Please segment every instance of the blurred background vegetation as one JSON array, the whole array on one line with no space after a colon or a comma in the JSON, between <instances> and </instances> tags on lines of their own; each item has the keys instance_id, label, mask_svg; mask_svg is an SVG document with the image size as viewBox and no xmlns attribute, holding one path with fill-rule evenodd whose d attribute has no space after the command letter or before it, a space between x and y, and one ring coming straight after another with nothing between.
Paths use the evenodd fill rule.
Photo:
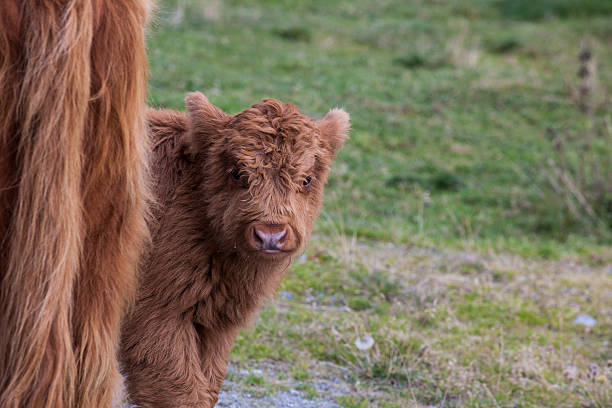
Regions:
<instances>
[{"instance_id":1,"label":"blurred background vegetation","mask_svg":"<svg viewBox=\"0 0 612 408\"><path fill-rule=\"evenodd\" d=\"M491 248L547 257L569 252L589 252L610 244L612 227L612 134L610 93L612 89L612 2L606 0L394 1L254 1L164 1L149 43L152 75L150 104L181 109L186 91L201 90L226 112L235 113L268 96L293 102L308 114L320 117L331 107L342 106L352 114L353 129L351 140L335 165L320 231L341 227L348 234L397 242ZM581 53L590 55L587 61L580 60Z\"/></svg>"},{"instance_id":2,"label":"blurred background vegetation","mask_svg":"<svg viewBox=\"0 0 612 408\"><path fill-rule=\"evenodd\" d=\"M292 297L278 298L264 311L255 329L244 333L238 341L234 361L250 363L269 358L290 363L325 360L353 368L364 397L337 397L346 406L402 406L440 403L446 406L609 406L609 379L603 385L566 378L566 366L584 370L594 361L603 367L611 356L610 281L612 226L612 0L169 0L162 1L150 34L149 49L151 68L150 105L182 109L185 92L200 90L227 113L235 113L269 96L298 105L304 113L321 118L330 107L342 106L352 115L352 135L333 167L324 208L311 249L293 269L282 288ZM585 310L600 317L587 342L581 329L571 327L572 317ZM351 347L351 338L365 331L373 334L376 354L366 356ZM425 252L389 251L393 248L439 248L444 254ZM435 280L430 292L419 292L425 275ZM294 379L308 379L308 364L302 363ZM531 360L532 368L515 368L518 361ZM427 363L422 347L436 351ZM389 398L372 397L382 386ZM249 379L247 385L261 385L269 381ZM313 308L312 303L329 305L330 309ZM401 264L409 256L415 263Z\"/></svg>"}]
</instances>

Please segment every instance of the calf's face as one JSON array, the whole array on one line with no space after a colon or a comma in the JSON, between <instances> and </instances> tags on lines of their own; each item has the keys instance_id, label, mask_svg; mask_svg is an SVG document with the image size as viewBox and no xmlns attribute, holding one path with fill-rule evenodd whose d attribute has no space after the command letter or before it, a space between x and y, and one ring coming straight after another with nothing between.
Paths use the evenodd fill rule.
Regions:
<instances>
[{"instance_id":1,"label":"calf's face","mask_svg":"<svg viewBox=\"0 0 612 408\"><path fill-rule=\"evenodd\" d=\"M208 224L212 227L211 236L219 251L236 253L244 257L257 257L271 261L285 259L301 250L308 238L322 202L323 192L330 165L348 135L349 115L340 109L331 110L324 118L316 122L301 113L291 104L284 104L270 98L236 115L227 115L212 105L200 92L187 95L186 102L191 127L184 140L188 154L198 158L203 176L200 188L203 208Z\"/></svg>"}]
</instances>

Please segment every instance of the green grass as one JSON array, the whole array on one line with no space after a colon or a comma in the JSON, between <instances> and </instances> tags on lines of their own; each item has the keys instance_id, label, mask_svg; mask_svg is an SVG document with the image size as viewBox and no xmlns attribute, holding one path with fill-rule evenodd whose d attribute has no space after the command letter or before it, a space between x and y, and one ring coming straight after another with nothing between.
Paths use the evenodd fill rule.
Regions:
<instances>
[{"instance_id":1,"label":"green grass","mask_svg":"<svg viewBox=\"0 0 612 408\"><path fill-rule=\"evenodd\" d=\"M581 40L591 38L598 63L598 98L612 90L612 50L610 46L612 19L607 12L609 1L589 2L591 8L599 4L603 11L573 18L563 11L573 2L547 0L547 4L557 4L549 16L531 21L529 5L541 2L473 2L339 1L187 1L183 18L177 23L171 2L163 4L150 38L151 73L150 104L182 109L185 92L199 90L227 112L237 112L268 96L294 102L307 114L321 116L331 107L342 106L351 113L353 128L350 141L335 163L323 216L316 228L327 235L340 224L345 233L376 240L509 251L529 256L551 257L605 252L610 242L610 233L594 233L568 217L544 192L546 181L540 167L552 147L546 129L579 134L611 112L605 109L592 118L580 114L570 90L580 84L576 76Z\"/></svg>"},{"instance_id":2,"label":"green grass","mask_svg":"<svg viewBox=\"0 0 612 408\"><path fill-rule=\"evenodd\" d=\"M609 0L486 1L246 0L163 1L148 42L151 67L150 105L182 109L185 92L200 90L225 111L233 114L269 96L295 103L306 113L320 118L329 109L340 105L352 114L351 138L333 166L324 206L307 259L294 265L282 286L296 299L278 298L265 308L255 326L238 337L232 362L239 365L271 360L292 366L285 375L309 396L316 397L314 368L319 360L350 369L353 394L336 396L345 407L466 406L474 407L603 406L610 404L610 377L589 377L588 366L597 363L601 373L611 357L612 319L609 306L612 283L605 266L612 261L610 224L588 225L567 212L561 199L550 194L544 166L553 146L552 133L581 141L594 130L612 139L612 110L607 99L612 91L612 11ZM589 116L580 112L575 94L580 84L578 54L585 39L591 43L598 69L592 96L596 108ZM588 333L571 323L579 312L596 316L599 323ZM352 343L364 333L371 333L376 346L361 352ZM242 381L247 387L266 388L268 380L258 375ZM600 158L612 155L612 142L595 146ZM578 369L578 376L564 375L570 366Z\"/></svg>"}]
</instances>

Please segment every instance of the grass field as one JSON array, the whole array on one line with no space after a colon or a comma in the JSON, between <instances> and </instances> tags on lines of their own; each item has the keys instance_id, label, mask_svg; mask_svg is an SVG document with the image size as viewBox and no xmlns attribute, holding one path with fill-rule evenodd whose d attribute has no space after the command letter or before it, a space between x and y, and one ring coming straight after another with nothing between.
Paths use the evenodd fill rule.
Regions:
<instances>
[{"instance_id":1,"label":"grass field","mask_svg":"<svg viewBox=\"0 0 612 408\"><path fill-rule=\"evenodd\" d=\"M234 350L233 363L242 368L268 362L288 367L285 381L252 375L235 379L236 383L266 393L294 385L316 398L315 376L326 376L315 369L322 360L343 371L352 392L333 397L346 407L465 406L492 407L602 407L611 405L612 273L612 192L594 182L597 201L582 203L579 194L555 185L555 169L573 169L578 179L612 178L612 3L605 0L405 1L192 0L163 2L150 35L151 80L150 105L182 109L185 92L200 90L226 112L235 113L269 96L294 103L306 113L319 117L332 107L341 106L352 114L352 136L334 165L323 211L311 247L289 273L279 296L266 307L252 329L243 332ZM589 332L571 322L580 313L598 318ZM370 334L375 343L369 350L358 350L354 340ZM578 55L588 49L591 59L580 63ZM588 63L589 75L577 75Z\"/></svg>"}]
</instances>

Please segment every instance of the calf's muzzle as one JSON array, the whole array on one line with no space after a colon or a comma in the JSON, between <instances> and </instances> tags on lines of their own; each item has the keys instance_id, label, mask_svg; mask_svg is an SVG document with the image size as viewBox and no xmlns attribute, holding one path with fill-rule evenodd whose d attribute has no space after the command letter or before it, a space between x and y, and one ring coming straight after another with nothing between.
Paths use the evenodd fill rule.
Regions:
<instances>
[{"instance_id":1,"label":"calf's muzzle","mask_svg":"<svg viewBox=\"0 0 612 408\"><path fill-rule=\"evenodd\" d=\"M254 250L266 253L289 252L294 250L296 245L291 228L286 224L253 223L249 228L247 234L247 240L250 247Z\"/></svg>"}]
</instances>

